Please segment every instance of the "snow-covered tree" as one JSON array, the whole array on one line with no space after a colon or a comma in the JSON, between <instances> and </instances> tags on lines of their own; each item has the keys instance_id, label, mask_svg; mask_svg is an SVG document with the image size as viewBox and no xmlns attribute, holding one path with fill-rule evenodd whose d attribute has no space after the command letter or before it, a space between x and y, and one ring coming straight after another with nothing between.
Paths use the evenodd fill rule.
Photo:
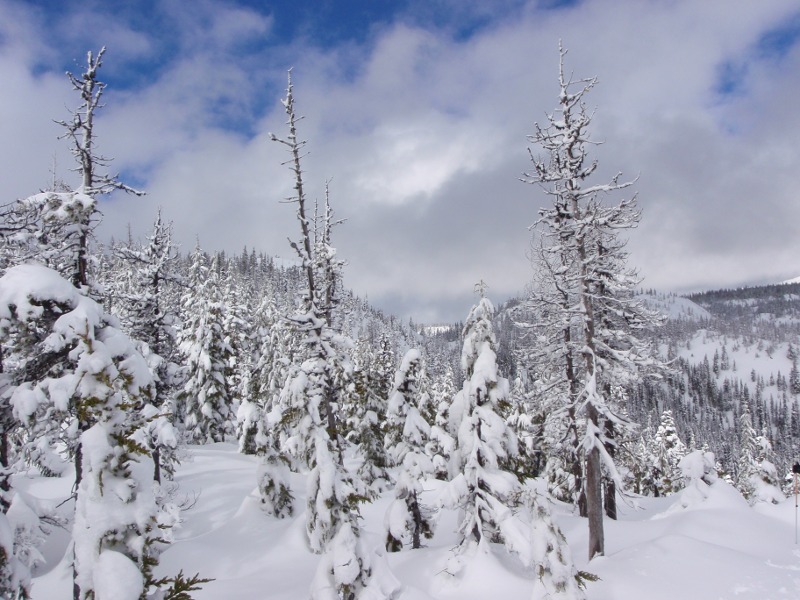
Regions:
<instances>
[{"instance_id":1,"label":"snow-covered tree","mask_svg":"<svg viewBox=\"0 0 800 600\"><path fill-rule=\"evenodd\" d=\"M544 158L530 153L533 170L524 177L528 183L539 185L552 201L552 206L540 209L536 227L539 242L532 256L538 273L529 304L534 309L539 343L532 357L551 409L563 422L566 456L565 471L570 472L582 495L578 504L589 519L589 557L603 553L603 477L622 483L613 461L614 433L631 425L613 401L615 389L626 387L650 362L647 347L635 336L638 329L658 320L636 300L633 292L639 278L626 266L627 254L619 232L636 227L640 218L634 197L614 205L605 204L601 197L628 187L633 182L620 182L617 174L609 183L588 184L598 165L589 159L591 113L585 108L584 97L597 83L597 78L574 80L564 73L565 50L560 48L559 85L559 104L544 127L538 125L529 140L544 151ZM582 417L584 426L580 439L578 421Z\"/></svg>"},{"instance_id":2,"label":"snow-covered tree","mask_svg":"<svg viewBox=\"0 0 800 600\"><path fill-rule=\"evenodd\" d=\"M15 490L11 484L11 469L4 467L0 477L0 525L0 597L6 598L23 599L30 597L31 572L34 567L44 560L39 550L45 540L45 531L37 507L30 506L24 497Z\"/></svg>"},{"instance_id":3,"label":"snow-covered tree","mask_svg":"<svg viewBox=\"0 0 800 600\"><path fill-rule=\"evenodd\" d=\"M178 316L169 307L168 286L177 280L177 251L171 240L171 225L164 224L159 210L151 235L143 247L136 247L132 244L117 247L115 251L130 267L133 273L131 284L122 295L122 309L124 321L131 336L141 344L140 348L148 363L154 378L155 390L153 405L158 408L163 416L152 415L149 428L150 436L149 445L153 448L155 468L154 479L159 482L163 473L170 478L177 462L176 455L177 437L173 427L174 396L177 382L176 345L175 324Z\"/></svg>"},{"instance_id":4,"label":"snow-covered tree","mask_svg":"<svg viewBox=\"0 0 800 600\"><path fill-rule=\"evenodd\" d=\"M10 268L0 280L0 335L3 344L15 357L14 386L10 396L17 418L26 425L44 418L74 432L64 441L70 441L76 455L77 480L75 518L73 529L76 597L130 597L133 589L141 596L149 584L150 568L157 563L157 531L174 523L173 517L158 506L145 470L134 468L135 463L150 462L149 454L140 437L146 421L144 409L153 397L153 381L148 365L131 340L119 330L117 322L96 303L54 271L41 265L28 264ZM38 339L22 340L29 331L38 331ZM108 576L112 572L125 577Z\"/></svg>"},{"instance_id":5,"label":"snow-covered tree","mask_svg":"<svg viewBox=\"0 0 800 600\"><path fill-rule=\"evenodd\" d=\"M380 370L381 366L372 352L366 340L360 340L356 346L354 375L350 406L345 412L348 416L348 438L358 445L364 460L360 469L361 476L367 485L378 492L383 490L389 479L388 471L389 459L384 445L383 426L386 420L387 396L383 375Z\"/></svg>"},{"instance_id":6,"label":"snow-covered tree","mask_svg":"<svg viewBox=\"0 0 800 600\"><path fill-rule=\"evenodd\" d=\"M433 462L435 478L445 481L450 479L449 467L458 431L450 431L449 413L452 401L457 391L455 385L452 369L448 367L443 375L433 382L431 393L431 401L436 410L433 422L430 429L430 439L427 452Z\"/></svg>"},{"instance_id":7,"label":"snow-covered tree","mask_svg":"<svg viewBox=\"0 0 800 600\"><path fill-rule=\"evenodd\" d=\"M631 481L630 485L634 493L644 495L658 495L658 490L656 473L653 467L655 460L653 452L654 445L654 431L649 419L647 426L642 429L638 438L629 443L624 454L621 463L627 470Z\"/></svg>"},{"instance_id":8,"label":"snow-covered tree","mask_svg":"<svg viewBox=\"0 0 800 600\"><path fill-rule=\"evenodd\" d=\"M397 551L409 544L415 549L421 547L421 538L431 538L433 532L433 512L420 501L425 480L433 475L434 470L432 461L425 451L430 438L430 426L419 413L419 401L428 395L419 389L419 377L422 372L422 358L419 350L411 349L405 355L397 372L395 383L389 397L386 422L390 429L387 435L389 455L393 464L398 466L395 488L395 499L389 507L386 517L386 548L390 551Z\"/></svg>"},{"instance_id":9,"label":"snow-covered tree","mask_svg":"<svg viewBox=\"0 0 800 600\"><path fill-rule=\"evenodd\" d=\"M660 423L652 439L652 445L649 449L652 457L648 464L653 473L656 496L668 495L677 491L683 487L683 477L679 466L681 460L687 453L686 447L679 437L671 411L664 411L661 416Z\"/></svg>"},{"instance_id":10,"label":"snow-covered tree","mask_svg":"<svg viewBox=\"0 0 800 600\"><path fill-rule=\"evenodd\" d=\"M262 457L258 473L258 487L263 508L267 514L281 519L294 513L294 497L289 482L290 465L298 468L304 462L296 457L295 447L287 448L286 443L292 438L300 411L292 409L285 411L287 398L282 391L293 372L294 359L299 351L297 337L288 325L282 322L273 303L268 300L256 312L260 317L255 328L258 335L255 346L258 353L250 382L250 395L239 408L238 419L243 430L239 449L244 452L250 451Z\"/></svg>"},{"instance_id":11,"label":"snow-covered tree","mask_svg":"<svg viewBox=\"0 0 800 600\"><path fill-rule=\"evenodd\" d=\"M718 476L714 454L705 450L695 450L682 457L679 463L679 467L683 481L684 488L680 494L679 505L685 508L703 502L708 496L710 487L718 480Z\"/></svg>"},{"instance_id":12,"label":"snow-covered tree","mask_svg":"<svg viewBox=\"0 0 800 600\"><path fill-rule=\"evenodd\" d=\"M341 264L331 243L331 229L337 222L333 220L326 189L325 211L316 220L309 214L301 164L301 153L305 143L298 138L292 79L290 73L284 106L288 119L289 133L285 140L271 134L271 139L285 146L290 156L287 163L294 176L294 194L289 200L296 205L300 233L299 241L290 243L300 259L305 282L305 290L299 306L289 321L302 342L282 392L276 421L285 429L284 447L311 469L308 479L306 514L306 531L310 549L316 553L326 552L312 588L312 598L391 598L399 587L386 577L378 578L371 565L373 559L360 541L358 505L367 498L366 486L344 462L344 440L339 429L336 411L352 369L348 354L350 343L332 329L333 310L337 302L338 277Z\"/></svg>"},{"instance_id":13,"label":"snow-covered tree","mask_svg":"<svg viewBox=\"0 0 800 600\"><path fill-rule=\"evenodd\" d=\"M196 442L201 443L224 441L226 434L232 433L232 415L230 391L227 376L232 353L224 328L226 309L222 298L216 256L210 264L198 246L192 256L189 287L183 297L184 324L179 336L179 349L186 362L186 378L183 388L178 395L178 416L183 418L183 425L188 436Z\"/></svg>"},{"instance_id":14,"label":"snow-covered tree","mask_svg":"<svg viewBox=\"0 0 800 600\"><path fill-rule=\"evenodd\" d=\"M571 552L563 534L553 520L550 508L546 485L533 490L529 495L528 502L531 512L531 527L530 536L533 542L530 546L533 552L526 557L528 565L534 570L535 580L532 600L583 600L585 596L584 589L585 581L596 579L587 573L578 571L573 563Z\"/></svg>"},{"instance_id":15,"label":"snow-covered tree","mask_svg":"<svg viewBox=\"0 0 800 600\"><path fill-rule=\"evenodd\" d=\"M106 49L102 47L96 55L88 51L86 69L79 77L67 72L70 83L79 94L81 101L69 120L56 121L65 129L64 137L70 141L72 146L71 150L78 163L76 170L82 179L76 192L92 199L91 203L82 203L84 210L76 211L72 218L73 225L72 230L74 241L71 248L73 255L71 281L76 287L88 285L88 239L92 228L91 219L96 216L97 208L94 199L99 195L108 193L114 190L121 190L138 195L143 193L120 182L118 177L103 173L102 169L110 163L110 159L98 154L96 150L95 119L97 110L103 106L100 100L107 84L97 79L98 70L102 65L102 59Z\"/></svg>"},{"instance_id":16,"label":"snow-covered tree","mask_svg":"<svg viewBox=\"0 0 800 600\"><path fill-rule=\"evenodd\" d=\"M750 503L763 502L777 503L783 500L784 496L780 490L780 484L775 466L768 458L771 451L771 444L766 436L757 434L753 426L749 406L745 401L739 420L739 455L736 467L735 486Z\"/></svg>"},{"instance_id":17,"label":"snow-covered tree","mask_svg":"<svg viewBox=\"0 0 800 600\"><path fill-rule=\"evenodd\" d=\"M391 460L400 465L405 449L404 430L408 413L412 407L417 408L423 401L423 396L428 394L423 388L424 369L421 353L415 349L411 349L404 356L394 378L394 382L387 398L384 444Z\"/></svg>"},{"instance_id":18,"label":"snow-covered tree","mask_svg":"<svg viewBox=\"0 0 800 600\"><path fill-rule=\"evenodd\" d=\"M225 335L225 339L230 349L226 375L230 398L230 415L236 415L240 405L247 397L250 386L249 382L253 366L252 361L254 357L251 351L253 342L252 336L253 312L246 304L242 296L242 291L235 277L227 275L227 284L223 286L222 303L225 308L222 329Z\"/></svg>"},{"instance_id":19,"label":"snow-covered tree","mask_svg":"<svg viewBox=\"0 0 800 600\"><path fill-rule=\"evenodd\" d=\"M515 473L520 480L537 477L542 473L546 461L545 457L548 450L544 436L544 428L546 420L546 412L533 401L531 393L526 389L521 376L517 377L512 386L510 394L510 407L506 420L517 438L518 442L518 453L515 459L507 462L507 467Z\"/></svg>"},{"instance_id":20,"label":"snow-covered tree","mask_svg":"<svg viewBox=\"0 0 800 600\"><path fill-rule=\"evenodd\" d=\"M273 375L277 358L276 352L278 348L276 342L275 333L278 317L274 297L270 292L260 302L253 315L251 330L249 369L247 376L247 388L237 411L237 421L239 425L239 451L246 454L260 454L263 450L262 445L259 441L259 424L271 408L273 398L280 389L273 386L274 382Z\"/></svg>"},{"instance_id":21,"label":"snow-covered tree","mask_svg":"<svg viewBox=\"0 0 800 600\"><path fill-rule=\"evenodd\" d=\"M97 111L102 107L101 98L106 85L97 78L105 50L104 46L96 55L88 51L86 69L79 77L68 72L67 76L74 90L79 94L80 102L68 120L55 121L65 129L63 136L71 143L71 150L77 161L76 171L80 177L80 183L74 190L63 184L54 185L53 190L34 195L12 204L4 214L6 241L12 244L17 263L31 259L56 269L78 288L91 285L89 273L89 240L99 216L97 197L118 189L138 195L144 194L121 182L117 176L102 172L111 160L98 154L96 148L95 120Z\"/></svg>"},{"instance_id":22,"label":"snow-covered tree","mask_svg":"<svg viewBox=\"0 0 800 600\"><path fill-rule=\"evenodd\" d=\"M517 453L517 440L506 423L498 414L501 406L508 401L509 385L507 380L499 375L496 362L496 344L492 324L494 308L481 289L481 299L471 310L463 328L462 368L465 378L462 388L455 396L449 414L452 430L457 432L457 444L454 450L452 473L456 474L449 484L449 494L445 504L462 509L459 531L462 551L485 538L489 542L511 542L503 530L505 521L510 517L510 510L520 489L518 481L514 475L500 468L500 462Z\"/></svg>"},{"instance_id":23,"label":"snow-covered tree","mask_svg":"<svg viewBox=\"0 0 800 600\"><path fill-rule=\"evenodd\" d=\"M789 375L789 382L788 380L789 391L794 395L800 395L800 370L798 367L798 352L794 345L789 344L787 354L792 364Z\"/></svg>"}]
</instances>

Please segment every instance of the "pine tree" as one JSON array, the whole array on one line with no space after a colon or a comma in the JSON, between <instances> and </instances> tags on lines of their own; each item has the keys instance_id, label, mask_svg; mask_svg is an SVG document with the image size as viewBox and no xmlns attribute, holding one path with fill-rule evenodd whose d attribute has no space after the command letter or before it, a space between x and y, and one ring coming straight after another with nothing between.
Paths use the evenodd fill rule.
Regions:
<instances>
[{"instance_id":1,"label":"pine tree","mask_svg":"<svg viewBox=\"0 0 800 600\"><path fill-rule=\"evenodd\" d=\"M539 270L535 287L529 302L539 322L532 325L540 330L543 343L531 357L554 414L562 415L564 469L575 482L581 513L589 517L589 558L604 552L603 511L603 477L615 481L621 489L623 482L613 463L614 436L631 425L613 401L617 389L624 388L651 364L647 347L636 337L637 330L658 320L635 299L636 274L626 267L627 253L619 231L636 227L640 219L634 197L609 207L600 197L629 187L633 182L619 182L619 174L606 184L586 185L598 165L588 159L590 114L586 109L583 97L598 83L596 78L574 80L564 74L565 49L560 48L559 83L559 106L550 116L546 127L537 126L529 141L545 150L544 159L531 154L533 172L526 174L525 182L539 185L552 200L552 206L540 210L536 226L540 240L535 249L534 261ZM578 419L582 417L584 429L580 440Z\"/></svg>"},{"instance_id":2,"label":"pine tree","mask_svg":"<svg viewBox=\"0 0 800 600\"><path fill-rule=\"evenodd\" d=\"M161 483L162 473L171 478L177 463L177 435L174 429L174 395L176 391L177 351L175 343L175 323L178 316L168 309L169 300L167 287L179 279L176 272L177 252L171 240L171 225L164 225L159 210L152 232L145 246L137 249L131 242L126 246L119 246L114 250L133 270L132 283L122 296L123 319L131 336L141 343L141 350L148 362L155 383L153 404L161 413L149 415L148 431L155 463L154 480Z\"/></svg>"},{"instance_id":3,"label":"pine tree","mask_svg":"<svg viewBox=\"0 0 800 600\"><path fill-rule=\"evenodd\" d=\"M372 353L366 340L362 340L356 347L355 362L351 406L347 413L351 433L349 438L358 445L364 460L360 469L360 474L366 484L376 492L382 491L389 480L388 470L389 460L384 444L382 428L386 420L386 410L387 398L384 378L376 358Z\"/></svg>"},{"instance_id":4,"label":"pine tree","mask_svg":"<svg viewBox=\"0 0 800 600\"><path fill-rule=\"evenodd\" d=\"M279 420L286 433L285 445L311 469L308 479L306 521L306 531L310 549L316 553L327 552L312 586L312 598L356 598L368 593L374 598L391 598L399 587L387 577L379 579L372 568L372 558L360 542L358 505L367 498L366 487L357 475L347 468L344 461L344 439L340 433L336 410L341 404L345 381L352 373L347 340L332 330L333 312L338 300L338 289L341 266L331 242L331 229L339 222L333 219L326 186L325 209L313 219L308 210L301 165L301 153L304 143L298 139L293 89L290 72L284 106L288 119L289 133L287 139L271 138L287 147L290 157L287 163L294 176L294 196L289 200L297 206L297 219L300 226L300 241L291 243L301 262L305 283L304 295L290 322L303 341L281 395Z\"/></svg>"},{"instance_id":5,"label":"pine tree","mask_svg":"<svg viewBox=\"0 0 800 600\"><path fill-rule=\"evenodd\" d=\"M448 367L443 375L433 383L431 396L433 404L436 408L436 413L430 429L430 440L427 452L433 462L435 478L445 481L450 479L449 467L454 449L457 432L451 432L449 428L449 415L451 402L456 393L452 369Z\"/></svg>"},{"instance_id":6,"label":"pine tree","mask_svg":"<svg viewBox=\"0 0 800 600\"><path fill-rule=\"evenodd\" d=\"M395 499L389 507L386 517L386 548L390 551L397 551L409 543L413 549L420 548L422 538L430 538L433 534L433 522L431 510L423 505L420 498L425 480L433 475L433 464L425 451L430 438L430 427L420 414L419 404L426 395L419 387L420 379L423 372L421 354L417 349L411 349L405 355L397 372L394 388L389 397L387 413L387 451L393 463L398 466L397 479L395 487Z\"/></svg>"},{"instance_id":7,"label":"pine tree","mask_svg":"<svg viewBox=\"0 0 800 600\"><path fill-rule=\"evenodd\" d=\"M241 404L246 398L250 387L249 382L252 369L251 356L253 314L242 298L242 291L236 277L229 273L226 278L227 283L223 286L222 303L225 308L222 327L226 341L230 349L226 372L226 379L229 391L229 414L236 415Z\"/></svg>"},{"instance_id":8,"label":"pine tree","mask_svg":"<svg viewBox=\"0 0 800 600\"><path fill-rule=\"evenodd\" d=\"M798 354L796 348L790 343L788 350L788 356L792 362L792 366L790 370L788 386L791 394L795 395L800 395L800 371L798 368Z\"/></svg>"},{"instance_id":9,"label":"pine tree","mask_svg":"<svg viewBox=\"0 0 800 600\"><path fill-rule=\"evenodd\" d=\"M137 441L137 434L146 424L144 408L150 404L154 387L149 367L131 340L116 327L116 323L99 305L52 270L44 266L29 264L10 268L0 280L0 319L3 345L16 357L15 385L10 396L17 417L25 424L40 424L42 417L64 430L71 417L81 426L68 428L75 433L65 439L76 452L81 475L76 486L76 508L73 532L75 563L75 599L89 598L94 594L114 596L117 580L105 576L110 567L128 573L143 593L150 583L147 569L157 563L157 530L173 523L157 504L149 481L132 464L150 461L148 450ZM35 337L19 336L26 331L38 331Z\"/></svg>"},{"instance_id":10,"label":"pine tree","mask_svg":"<svg viewBox=\"0 0 800 600\"><path fill-rule=\"evenodd\" d=\"M739 453L736 465L736 475L733 484L752 505L760 501L776 503L784 499L774 464L768 459L771 452L771 444L765 435L758 435L752 424L752 419L748 404L744 402L739 419Z\"/></svg>"},{"instance_id":11,"label":"pine tree","mask_svg":"<svg viewBox=\"0 0 800 600\"><path fill-rule=\"evenodd\" d=\"M190 285L183 297L184 324L179 337L179 349L186 362L187 372L185 384L178 395L178 412L186 432L194 442L205 443L224 441L226 434L231 433L232 414L228 372L232 351L224 329L226 309L222 299L216 256L210 264L198 246L192 256L192 264L190 268Z\"/></svg>"},{"instance_id":12,"label":"pine tree","mask_svg":"<svg viewBox=\"0 0 800 600\"><path fill-rule=\"evenodd\" d=\"M267 293L254 312L250 344L249 371L246 378L246 388L237 412L237 422L239 426L239 451L245 454L263 454L263 448L258 439L259 425L272 405L272 400L278 390L272 387L272 378L277 349L274 340L274 330L278 317L274 297L271 293Z\"/></svg>"},{"instance_id":13,"label":"pine tree","mask_svg":"<svg viewBox=\"0 0 800 600\"><path fill-rule=\"evenodd\" d=\"M631 485L634 493L644 495L659 496L661 492L658 483L658 472L654 466L657 462L655 455L656 444L654 440L655 435L652 423L652 415L648 415L646 426L642 428L637 437L627 444L622 463L630 473Z\"/></svg>"},{"instance_id":14,"label":"pine tree","mask_svg":"<svg viewBox=\"0 0 800 600\"><path fill-rule=\"evenodd\" d=\"M96 111L103 106L101 100L106 84L97 79L97 74L102 64L102 59L106 49L103 46L95 56L90 50L87 54L87 69L78 77L68 71L67 76L75 91L79 93L81 103L72 113L72 120L57 121L65 130L64 137L72 143L72 152L78 163L77 170L81 177L81 183L73 197L84 195L90 199L89 203L82 200L72 205L80 206L80 210L74 212L71 220L74 224L71 228L74 241L70 244L73 257L70 279L76 287L89 285L88 264L88 242L92 227L91 219L97 216L96 196L116 190L121 190L138 195L144 194L120 182L117 176L112 176L101 172L102 168L108 165L111 160L96 153L95 124Z\"/></svg>"},{"instance_id":15,"label":"pine tree","mask_svg":"<svg viewBox=\"0 0 800 600\"><path fill-rule=\"evenodd\" d=\"M27 424L29 457L41 452L59 435L75 461L76 524L74 528L74 599L93 596L97 587L106 586L102 595L112 597L119 582L102 574L106 570L100 563L114 561L118 573L125 570L144 594L151 583L149 569L157 563L157 541L150 533L162 524L148 481L138 481L129 464L146 459L147 450L133 440L146 423L145 413L153 396L150 372L140 352L118 328L116 321L87 296L97 293L89 274L89 240L98 215L97 197L116 189L141 194L101 170L109 161L95 152L95 119L105 85L97 79L105 47L96 56L88 52L86 70L78 77L66 74L82 100L69 121L60 121L77 161L81 183L74 192L64 184L16 203L4 217L16 236L15 258L42 263L59 271L30 263L9 269L2 281L3 342L15 361L14 390L8 390L19 419ZM104 490L96 484L105 481L110 486Z\"/></svg>"},{"instance_id":16,"label":"pine tree","mask_svg":"<svg viewBox=\"0 0 800 600\"><path fill-rule=\"evenodd\" d=\"M681 460L687 453L686 447L678 435L671 411L664 411L661 416L660 423L652 442L652 458L650 464L655 473L655 482L656 496L668 495L678 491L683 487L683 479L679 466Z\"/></svg>"},{"instance_id":17,"label":"pine tree","mask_svg":"<svg viewBox=\"0 0 800 600\"><path fill-rule=\"evenodd\" d=\"M263 456L258 475L258 487L265 512L279 518L292 515L294 511L294 497L289 484L288 473L292 466L297 469L305 466L304 457L299 457L294 441L295 429L303 412L301 407L287 404L286 384L294 373L294 362L302 348L296 347L299 342L289 327L280 320L276 312L275 319L269 328L269 336L262 341L265 352L261 353L251 383L254 397L240 407L240 421L244 410L251 412L251 419L257 418L255 437L251 440L255 453ZM240 443L240 448L249 443L246 429Z\"/></svg>"},{"instance_id":18,"label":"pine tree","mask_svg":"<svg viewBox=\"0 0 800 600\"><path fill-rule=\"evenodd\" d=\"M468 316L463 331L462 368L465 378L462 388L454 398L449 415L453 430L457 432L457 444L453 454L455 478L449 483L450 495L447 505L461 508L463 515L459 527L461 553L474 544L483 541L507 543L511 540L503 532L504 522L510 518L510 508L520 488L516 477L500 468L500 462L517 455L517 441L510 429L497 412L508 401L509 383L497 373L496 344L492 326L493 306L480 287L481 297Z\"/></svg>"},{"instance_id":19,"label":"pine tree","mask_svg":"<svg viewBox=\"0 0 800 600\"><path fill-rule=\"evenodd\" d=\"M573 563L570 549L563 534L553 520L545 487L541 487L530 495L529 502L532 516L530 537L535 542L531 545L533 552L528 561L535 574L535 580L532 600L582 600L586 597L583 589L586 581L595 579L592 575L577 570Z\"/></svg>"}]
</instances>

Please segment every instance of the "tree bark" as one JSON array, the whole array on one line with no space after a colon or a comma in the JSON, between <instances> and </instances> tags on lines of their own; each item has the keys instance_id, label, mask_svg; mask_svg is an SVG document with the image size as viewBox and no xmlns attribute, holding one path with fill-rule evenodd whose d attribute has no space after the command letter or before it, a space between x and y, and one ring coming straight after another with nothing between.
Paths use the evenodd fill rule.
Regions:
<instances>
[{"instance_id":1,"label":"tree bark","mask_svg":"<svg viewBox=\"0 0 800 600\"><path fill-rule=\"evenodd\" d=\"M601 484L601 475L599 451L596 447L587 454L586 465L586 495L589 530L589 550L588 555L590 560L596 556L604 554L604 532Z\"/></svg>"},{"instance_id":2,"label":"tree bark","mask_svg":"<svg viewBox=\"0 0 800 600\"><path fill-rule=\"evenodd\" d=\"M610 479L606 479L604 489L604 503L606 516L617 521L616 485L615 482Z\"/></svg>"},{"instance_id":3,"label":"tree bark","mask_svg":"<svg viewBox=\"0 0 800 600\"><path fill-rule=\"evenodd\" d=\"M610 518L616 520L617 516L616 491L616 485L613 479L609 478L605 478L604 492L604 498L605 514ZM605 426L605 436L607 440L614 440L615 435L614 424L610 421L606 419ZM613 460L616 458L616 447L614 443L606 443L605 446L606 451Z\"/></svg>"},{"instance_id":4,"label":"tree bark","mask_svg":"<svg viewBox=\"0 0 800 600\"><path fill-rule=\"evenodd\" d=\"M412 535L412 548L417 549L421 547L421 540L422 518L416 491L412 493L411 507L410 505L413 520L414 522L414 527Z\"/></svg>"},{"instance_id":5,"label":"tree bark","mask_svg":"<svg viewBox=\"0 0 800 600\"><path fill-rule=\"evenodd\" d=\"M154 481L160 484L161 482L160 448L156 445L153 450L152 454L152 458L154 463Z\"/></svg>"}]
</instances>

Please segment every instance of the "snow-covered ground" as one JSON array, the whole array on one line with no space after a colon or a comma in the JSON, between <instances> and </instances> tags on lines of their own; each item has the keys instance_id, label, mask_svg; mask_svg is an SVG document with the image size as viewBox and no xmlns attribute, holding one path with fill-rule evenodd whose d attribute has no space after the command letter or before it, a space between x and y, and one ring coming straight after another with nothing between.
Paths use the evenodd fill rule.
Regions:
<instances>
[{"instance_id":1,"label":"snow-covered ground","mask_svg":"<svg viewBox=\"0 0 800 600\"><path fill-rule=\"evenodd\" d=\"M685 297L676 295L650 294L642 294L638 297L648 308L672 320L683 319L690 321L709 321L713 319L713 315L698 304Z\"/></svg>"},{"instance_id":2,"label":"snow-covered ground","mask_svg":"<svg viewBox=\"0 0 800 600\"><path fill-rule=\"evenodd\" d=\"M606 556L586 562L587 524L561 506L555 506L556 517L570 544L577 567L601 578L586 587L589 600L763 600L800 598L800 546L795 542L796 510L794 497L778 505L759 505L753 509L728 485L718 480L704 501L692 503L677 494L663 499L641 498L639 508L620 504L620 521L606 521ZM298 600L306 597L320 557L307 551L302 509L291 519L277 520L262 513L255 488L257 459L239 454L231 443L192 447L177 474L177 500L186 503L183 525L175 532L176 542L163 554L159 574L176 574L179 570L216 579L193 596L198 599L239 599ZM462 600L527 599L531 597L531 575L518 568L513 558L494 546L475 556L458 579L446 573L445 564L456 541L456 515L448 510L441 515L437 532L426 548L387 555L390 567L403 586L403 600L456 599ZM70 568L65 557L68 539L66 532L55 530L43 551L47 563L39 567L33 586L33 600L67 600L72 597ZM69 494L70 478L56 479L16 476L16 488L41 498L62 499ZM384 513L391 499L391 492L363 509L363 526L370 544L382 545ZM300 510L304 502L302 477L292 480ZM433 483L425 500L432 502L437 492Z\"/></svg>"}]
</instances>

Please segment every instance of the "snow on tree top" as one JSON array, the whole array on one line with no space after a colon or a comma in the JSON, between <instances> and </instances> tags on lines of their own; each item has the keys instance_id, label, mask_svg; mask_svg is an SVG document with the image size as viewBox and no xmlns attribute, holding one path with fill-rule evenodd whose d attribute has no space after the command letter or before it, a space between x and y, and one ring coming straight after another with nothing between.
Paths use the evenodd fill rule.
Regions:
<instances>
[{"instance_id":1,"label":"snow on tree top","mask_svg":"<svg viewBox=\"0 0 800 600\"><path fill-rule=\"evenodd\" d=\"M3 283L0 287L0 318L7 319L12 318L11 307L14 307L14 312L17 318L24 321L39 317L43 311L42 301L62 303L74 308L83 302L96 303L82 295L74 286L54 270L39 264L23 264L10 268L0 279Z\"/></svg>"}]
</instances>

